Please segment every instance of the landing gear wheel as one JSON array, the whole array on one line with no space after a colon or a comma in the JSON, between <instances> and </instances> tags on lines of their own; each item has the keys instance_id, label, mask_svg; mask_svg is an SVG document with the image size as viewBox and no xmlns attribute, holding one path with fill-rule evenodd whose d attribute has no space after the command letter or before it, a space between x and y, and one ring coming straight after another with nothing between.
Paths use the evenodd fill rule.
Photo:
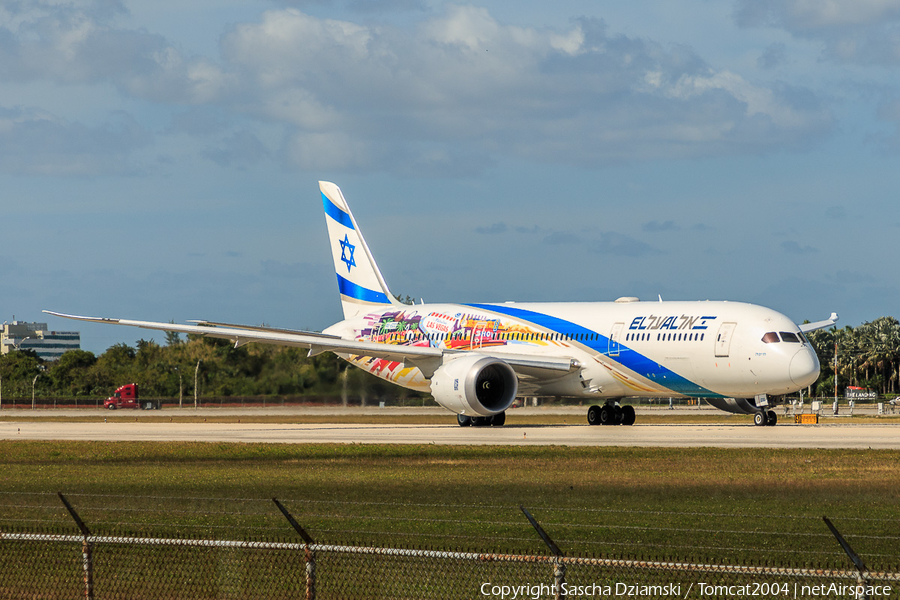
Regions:
<instances>
[{"instance_id":1,"label":"landing gear wheel","mask_svg":"<svg viewBox=\"0 0 900 600\"><path fill-rule=\"evenodd\" d=\"M495 415L491 418L491 426L500 427L504 425L506 417L505 412L502 412Z\"/></svg>"},{"instance_id":2,"label":"landing gear wheel","mask_svg":"<svg viewBox=\"0 0 900 600\"><path fill-rule=\"evenodd\" d=\"M613 420L612 425L621 425L623 422L624 414L622 408L618 405L613 406Z\"/></svg>"},{"instance_id":3,"label":"landing gear wheel","mask_svg":"<svg viewBox=\"0 0 900 600\"><path fill-rule=\"evenodd\" d=\"M108 407L108 410L116 410L117 408L118 407L114 404L110 404Z\"/></svg>"},{"instance_id":4,"label":"landing gear wheel","mask_svg":"<svg viewBox=\"0 0 900 600\"><path fill-rule=\"evenodd\" d=\"M458 425L462 427L466 427L472 425L472 418L465 415L459 414L457 417Z\"/></svg>"},{"instance_id":5,"label":"landing gear wheel","mask_svg":"<svg viewBox=\"0 0 900 600\"><path fill-rule=\"evenodd\" d=\"M601 425L610 425L614 424L614 411L610 405L604 405L600 410L599 417L599 421Z\"/></svg>"},{"instance_id":6,"label":"landing gear wheel","mask_svg":"<svg viewBox=\"0 0 900 600\"><path fill-rule=\"evenodd\" d=\"M589 425L600 425L601 423L600 418L601 406L594 405L589 408L587 415L587 420Z\"/></svg>"},{"instance_id":7,"label":"landing gear wheel","mask_svg":"<svg viewBox=\"0 0 900 600\"><path fill-rule=\"evenodd\" d=\"M634 424L636 417L634 408L630 405L622 406L622 419L621 424L623 425L630 426Z\"/></svg>"},{"instance_id":8,"label":"landing gear wheel","mask_svg":"<svg viewBox=\"0 0 900 600\"><path fill-rule=\"evenodd\" d=\"M770 410L766 413L767 419L766 426L775 426L777 423L777 415L774 411Z\"/></svg>"},{"instance_id":9,"label":"landing gear wheel","mask_svg":"<svg viewBox=\"0 0 900 600\"><path fill-rule=\"evenodd\" d=\"M765 426L768 422L768 418L765 412L760 411L754 414L754 424L757 426Z\"/></svg>"}]
</instances>

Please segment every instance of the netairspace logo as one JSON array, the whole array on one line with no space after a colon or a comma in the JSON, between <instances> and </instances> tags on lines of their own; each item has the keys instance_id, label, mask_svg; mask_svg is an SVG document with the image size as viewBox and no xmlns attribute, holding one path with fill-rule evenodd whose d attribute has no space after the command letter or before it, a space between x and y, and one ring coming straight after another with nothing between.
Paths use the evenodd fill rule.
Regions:
<instances>
[{"instance_id":1,"label":"netairspace logo","mask_svg":"<svg viewBox=\"0 0 900 600\"><path fill-rule=\"evenodd\" d=\"M590 584L586 585L572 585L564 583L559 586L555 584L524 584L516 586L504 585L496 585L488 582L481 585L480 591L482 596L498 598L502 600L538 600L556 597L559 590L564 597L574 598L581 597L637 597L682 596L682 589L680 584L653 585L637 585L622 583L611 585Z\"/></svg>"}]
</instances>

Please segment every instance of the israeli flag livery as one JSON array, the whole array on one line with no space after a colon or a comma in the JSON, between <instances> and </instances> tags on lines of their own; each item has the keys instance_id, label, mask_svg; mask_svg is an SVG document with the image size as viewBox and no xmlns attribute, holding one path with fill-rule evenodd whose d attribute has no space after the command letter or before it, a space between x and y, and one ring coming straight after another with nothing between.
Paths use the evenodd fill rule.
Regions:
<instances>
[{"instance_id":1,"label":"israeli flag livery","mask_svg":"<svg viewBox=\"0 0 900 600\"><path fill-rule=\"evenodd\" d=\"M778 417L772 407L783 402L787 395L812 385L821 372L817 354L804 333L832 326L839 317L834 313L826 320L799 326L789 317L765 307L737 302L702 301L643 302L627 295L612 302L559 302L484 304L401 304L391 293L338 185L320 180L319 184L344 319L321 332L200 321L187 325L49 313L60 317L227 339L237 347L253 342L308 348L310 357L328 351L380 378L416 391L430 392L437 403L457 414L458 425L504 425L506 412L518 396L554 396L596 401L586 413L590 425L632 425L637 417L633 406L620 403L630 397L703 399L724 412L753 415L754 425L775 425Z\"/></svg>"},{"instance_id":2,"label":"israeli flag livery","mask_svg":"<svg viewBox=\"0 0 900 600\"><path fill-rule=\"evenodd\" d=\"M322 197L332 255L345 318L348 319L358 315L364 310L373 306L399 304L390 292L365 242L339 187L332 183L320 181L319 185Z\"/></svg>"}]
</instances>

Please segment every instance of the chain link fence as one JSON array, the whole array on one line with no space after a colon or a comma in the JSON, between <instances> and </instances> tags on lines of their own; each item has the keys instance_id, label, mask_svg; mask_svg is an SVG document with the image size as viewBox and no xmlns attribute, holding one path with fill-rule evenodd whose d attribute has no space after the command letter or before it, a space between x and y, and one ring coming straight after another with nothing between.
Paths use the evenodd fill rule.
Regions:
<instances>
[{"instance_id":1,"label":"chain link fence","mask_svg":"<svg viewBox=\"0 0 900 600\"><path fill-rule=\"evenodd\" d=\"M296 532L295 538L225 539L123 535L95 535L60 494L80 533L58 528L0 531L0 597L12 599L100 598L159 599L289 599L346 599L599 598L732 598L736 597L791 598L897 598L900 591L900 569L869 571L837 531L834 535L847 553L842 566L834 562L805 567L769 565L725 564L713 560L606 556L566 556L526 510L522 510L549 551L545 554L506 554L376 545L317 544L276 500L283 514Z\"/></svg>"}]
</instances>

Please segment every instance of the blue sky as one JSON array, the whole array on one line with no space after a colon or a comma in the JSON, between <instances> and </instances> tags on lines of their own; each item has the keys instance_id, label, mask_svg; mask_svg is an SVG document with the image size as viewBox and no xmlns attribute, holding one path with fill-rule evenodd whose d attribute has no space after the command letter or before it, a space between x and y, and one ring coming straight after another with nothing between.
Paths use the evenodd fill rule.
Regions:
<instances>
[{"instance_id":1,"label":"blue sky","mask_svg":"<svg viewBox=\"0 0 900 600\"><path fill-rule=\"evenodd\" d=\"M606 300L629 294L646 300L723 299L764 304L796 320L825 318L833 310L849 325L900 313L900 197L900 0L782 0L602 2L595 1L447 3L422 0L212 1L25 0L0 4L0 274L4 319L48 321L54 330L80 329L83 347L98 353L114 343L161 336L151 332L46 319L41 310L160 321L199 319L321 330L341 317L316 181L323 178L340 184L393 292L433 301Z\"/></svg>"}]
</instances>

